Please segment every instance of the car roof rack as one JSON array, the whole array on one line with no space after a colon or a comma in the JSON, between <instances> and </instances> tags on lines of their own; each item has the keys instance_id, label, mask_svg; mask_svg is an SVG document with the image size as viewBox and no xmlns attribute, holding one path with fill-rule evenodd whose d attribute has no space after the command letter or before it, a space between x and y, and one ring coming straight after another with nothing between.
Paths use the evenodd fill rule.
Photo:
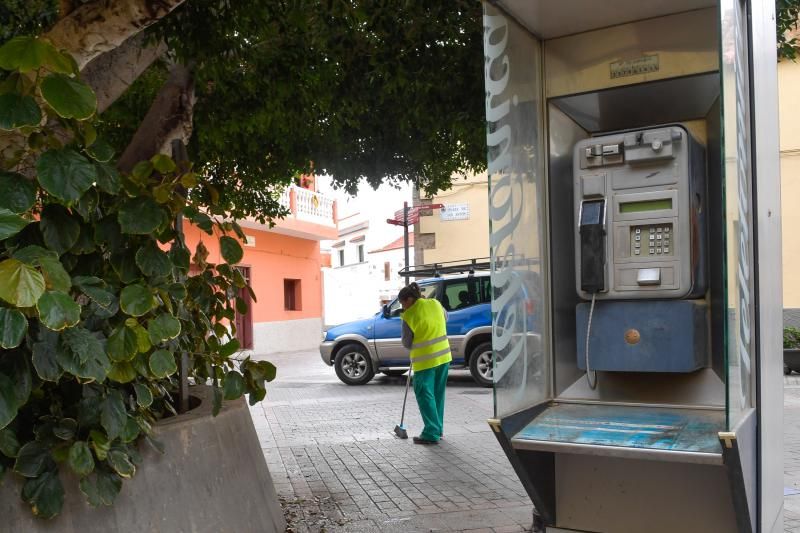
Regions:
<instances>
[{"instance_id":1,"label":"car roof rack","mask_svg":"<svg viewBox=\"0 0 800 533\"><path fill-rule=\"evenodd\" d=\"M441 277L446 274L452 274L467 273L471 275L477 272L490 270L490 257L477 258L429 264L425 265L416 265L403 268L398 273L402 276L406 276L419 278L432 277Z\"/></svg>"}]
</instances>

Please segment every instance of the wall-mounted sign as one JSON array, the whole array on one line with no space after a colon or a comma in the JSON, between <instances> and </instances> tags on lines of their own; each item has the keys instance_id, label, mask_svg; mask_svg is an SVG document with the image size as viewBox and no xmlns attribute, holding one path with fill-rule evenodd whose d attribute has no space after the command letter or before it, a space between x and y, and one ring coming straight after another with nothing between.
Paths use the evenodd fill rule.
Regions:
<instances>
[{"instance_id":1,"label":"wall-mounted sign","mask_svg":"<svg viewBox=\"0 0 800 533\"><path fill-rule=\"evenodd\" d=\"M440 210L440 219L443 221L468 220L470 217L470 213L469 204L444 204Z\"/></svg>"},{"instance_id":2,"label":"wall-mounted sign","mask_svg":"<svg viewBox=\"0 0 800 533\"><path fill-rule=\"evenodd\" d=\"M620 61L610 63L610 77L613 79L643 74L655 72L659 70L659 55L646 55L635 59Z\"/></svg>"},{"instance_id":3,"label":"wall-mounted sign","mask_svg":"<svg viewBox=\"0 0 800 533\"><path fill-rule=\"evenodd\" d=\"M245 235L246 239L244 243L245 246L250 247L255 247L256 245L256 237L252 235L246 234Z\"/></svg>"}]
</instances>

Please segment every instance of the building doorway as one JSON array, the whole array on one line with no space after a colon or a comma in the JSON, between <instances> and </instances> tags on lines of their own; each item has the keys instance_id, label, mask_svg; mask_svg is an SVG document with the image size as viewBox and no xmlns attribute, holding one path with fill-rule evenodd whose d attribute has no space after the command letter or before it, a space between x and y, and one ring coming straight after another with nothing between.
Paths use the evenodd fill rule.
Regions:
<instances>
[{"instance_id":1,"label":"building doorway","mask_svg":"<svg viewBox=\"0 0 800 533\"><path fill-rule=\"evenodd\" d=\"M236 337L239 342L241 349L253 349L253 326L252 299L246 287L238 290L237 296L243 300L246 304L248 309L246 313L242 314L237 311L235 318ZM251 282L251 267L237 266L236 268L241 272L248 286Z\"/></svg>"}]
</instances>

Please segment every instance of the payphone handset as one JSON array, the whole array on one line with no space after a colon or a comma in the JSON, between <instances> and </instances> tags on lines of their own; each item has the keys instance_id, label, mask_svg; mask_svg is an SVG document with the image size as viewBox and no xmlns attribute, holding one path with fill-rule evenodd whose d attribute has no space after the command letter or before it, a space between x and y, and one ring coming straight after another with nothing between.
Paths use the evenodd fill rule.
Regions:
<instances>
[{"instance_id":1,"label":"payphone handset","mask_svg":"<svg viewBox=\"0 0 800 533\"><path fill-rule=\"evenodd\" d=\"M670 299L699 297L705 293L705 161L702 149L683 127L671 126L588 138L577 143L573 158L576 274L576 289L582 298L589 300L594 296L599 300Z\"/></svg>"}]
</instances>

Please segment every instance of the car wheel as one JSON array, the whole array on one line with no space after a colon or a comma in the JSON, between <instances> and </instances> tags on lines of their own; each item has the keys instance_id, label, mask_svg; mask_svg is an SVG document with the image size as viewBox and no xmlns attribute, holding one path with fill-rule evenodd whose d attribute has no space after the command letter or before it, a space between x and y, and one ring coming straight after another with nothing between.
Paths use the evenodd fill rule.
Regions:
<instances>
[{"instance_id":1,"label":"car wheel","mask_svg":"<svg viewBox=\"0 0 800 533\"><path fill-rule=\"evenodd\" d=\"M784 375L789 375L792 373L792 369L788 366L784 364L784 368L783 369Z\"/></svg>"},{"instance_id":2,"label":"car wheel","mask_svg":"<svg viewBox=\"0 0 800 533\"><path fill-rule=\"evenodd\" d=\"M374 371L369 353L365 347L359 344L347 344L338 351L336 356L334 365L336 373L339 379L346 384L351 385L363 385L370 381L374 376Z\"/></svg>"},{"instance_id":3,"label":"car wheel","mask_svg":"<svg viewBox=\"0 0 800 533\"><path fill-rule=\"evenodd\" d=\"M490 342L485 342L476 346L471 352L469 362L469 369L474 380L479 384L487 387L493 385L493 371L492 346Z\"/></svg>"},{"instance_id":4,"label":"car wheel","mask_svg":"<svg viewBox=\"0 0 800 533\"><path fill-rule=\"evenodd\" d=\"M398 377L403 375L407 372L407 368L402 370L386 370L380 371L387 376L394 377Z\"/></svg>"}]
</instances>

